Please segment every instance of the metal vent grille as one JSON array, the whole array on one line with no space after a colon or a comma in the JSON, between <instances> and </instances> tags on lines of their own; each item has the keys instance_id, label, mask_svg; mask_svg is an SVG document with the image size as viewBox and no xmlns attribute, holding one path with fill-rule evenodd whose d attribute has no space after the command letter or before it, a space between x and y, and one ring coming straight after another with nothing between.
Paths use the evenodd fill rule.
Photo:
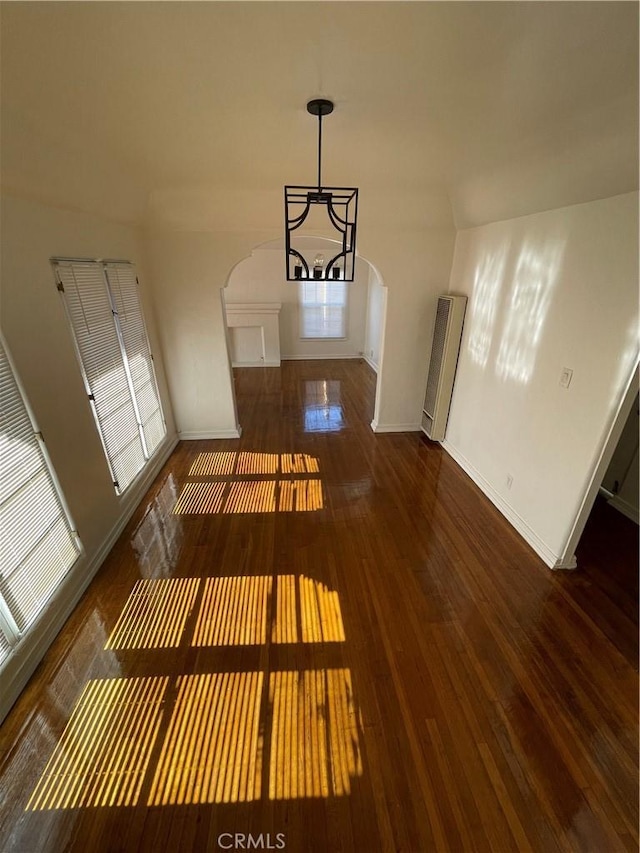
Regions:
<instances>
[{"instance_id":1,"label":"metal vent grille","mask_svg":"<svg viewBox=\"0 0 640 853\"><path fill-rule=\"evenodd\" d=\"M433 423L433 419L424 412L423 411L422 418L422 427L427 433L429 436L431 433Z\"/></svg>"},{"instance_id":2,"label":"metal vent grille","mask_svg":"<svg viewBox=\"0 0 640 853\"><path fill-rule=\"evenodd\" d=\"M449 299L440 297L438 303L427 385L424 407L425 412L433 418L435 411L435 406L443 356L449 315L451 304Z\"/></svg>"}]
</instances>

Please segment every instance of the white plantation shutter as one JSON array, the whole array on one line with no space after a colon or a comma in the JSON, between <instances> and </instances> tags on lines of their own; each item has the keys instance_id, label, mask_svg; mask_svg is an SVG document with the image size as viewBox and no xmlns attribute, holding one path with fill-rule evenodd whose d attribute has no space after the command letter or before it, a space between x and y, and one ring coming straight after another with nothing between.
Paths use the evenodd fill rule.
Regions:
<instances>
[{"instance_id":1,"label":"white plantation shutter","mask_svg":"<svg viewBox=\"0 0 640 853\"><path fill-rule=\"evenodd\" d=\"M145 458L123 358L109 293L101 263L62 262L55 265L76 343L87 387L114 482L118 491L122 492L144 466Z\"/></svg>"},{"instance_id":2,"label":"white plantation shutter","mask_svg":"<svg viewBox=\"0 0 640 853\"><path fill-rule=\"evenodd\" d=\"M77 538L71 526L51 473L40 434L36 431L17 383L5 347L0 342L0 466L2 473L0 480L0 613L2 620L16 636L12 637L0 636L0 661L7 655L11 644L34 621L75 561L80 551Z\"/></svg>"},{"instance_id":3,"label":"white plantation shutter","mask_svg":"<svg viewBox=\"0 0 640 853\"><path fill-rule=\"evenodd\" d=\"M134 273L130 264L105 264L93 261L54 261L54 266L72 329L87 391L92 404L99 432L117 492L122 493L142 469L164 436L165 430Z\"/></svg>"},{"instance_id":4,"label":"white plantation shutter","mask_svg":"<svg viewBox=\"0 0 640 853\"><path fill-rule=\"evenodd\" d=\"M107 263L106 268L107 277L122 334L122 340L125 351L148 456L152 455L162 440L166 432L144 320L138 290L138 284L132 264L117 264Z\"/></svg>"},{"instance_id":5,"label":"white plantation shutter","mask_svg":"<svg viewBox=\"0 0 640 853\"><path fill-rule=\"evenodd\" d=\"M346 309L347 287L345 281L335 280L319 280L300 282L300 338L346 338Z\"/></svg>"}]
</instances>

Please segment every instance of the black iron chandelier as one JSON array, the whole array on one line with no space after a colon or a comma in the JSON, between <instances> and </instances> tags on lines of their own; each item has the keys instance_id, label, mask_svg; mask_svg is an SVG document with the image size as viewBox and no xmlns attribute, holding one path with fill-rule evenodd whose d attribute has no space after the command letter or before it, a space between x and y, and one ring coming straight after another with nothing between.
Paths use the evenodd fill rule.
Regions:
<instances>
[{"instance_id":1,"label":"black iron chandelier","mask_svg":"<svg viewBox=\"0 0 640 853\"><path fill-rule=\"evenodd\" d=\"M358 188L328 187L322 185L321 159L322 155L322 118L334 110L333 102L325 99L315 99L307 102L307 112L318 117L318 177L317 186L285 186L286 262L287 280L333 279L353 282L355 265L356 224L358 193ZM302 233L298 231L308 218L311 211L322 211L323 207L327 218L322 217L324 226L329 225L339 234L340 251L326 261L323 254L317 254L311 266L305 258L299 245Z\"/></svg>"}]
</instances>

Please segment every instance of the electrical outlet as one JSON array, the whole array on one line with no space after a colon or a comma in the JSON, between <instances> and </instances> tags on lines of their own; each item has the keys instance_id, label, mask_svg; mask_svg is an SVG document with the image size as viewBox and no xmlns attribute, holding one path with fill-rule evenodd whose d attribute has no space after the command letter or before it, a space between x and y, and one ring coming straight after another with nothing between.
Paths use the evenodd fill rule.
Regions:
<instances>
[{"instance_id":1,"label":"electrical outlet","mask_svg":"<svg viewBox=\"0 0 640 853\"><path fill-rule=\"evenodd\" d=\"M512 475L508 474L507 473L506 482L506 488L510 490L513 484L513 479Z\"/></svg>"}]
</instances>

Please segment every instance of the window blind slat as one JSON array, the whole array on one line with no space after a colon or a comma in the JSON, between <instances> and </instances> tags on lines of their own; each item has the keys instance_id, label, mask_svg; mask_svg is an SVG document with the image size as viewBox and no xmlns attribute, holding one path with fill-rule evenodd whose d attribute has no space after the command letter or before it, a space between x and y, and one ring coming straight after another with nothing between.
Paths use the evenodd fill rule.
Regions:
<instances>
[{"instance_id":1,"label":"window blind slat","mask_svg":"<svg viewBox=\"0 0 640 853\"><path fill-rule=\"evenodd\" d=\"M106 273L116 310L128 363L135 396L148 454L152 455L164 436L166 429L158 430L158 421L163 421L160 401L139 294L138 285L134 268L129 264L106 264ZM148 428L149 423L153 423L153 428Z\"/></svg>"},{"instance_id":2,"label":"window blind slat","mask_svg":"<svg viewBox=\"0 0 640 853\"><path fill-rule=\"evenodd\" d=\"M0 584L0 590L19 629L23 631L31 624L44 607L66 572L63 567L73 561L77 555L64 530L64 521L60 518L28 555L17 571L13 574L8 582ZM51 582L55 575L56 583Z\"/></svg>"},{"instance_id":3,"label":"window blind slat","mask_svg":"<svg viewBox=\"0 0 640 853\"><path fill-rule=\"evenodd\" d=\"M41 469L34 478L24 484L0 509L0 528L2 532L0 543L1 564L5 566L6 548L10 548L11 553L15 554L18 562L22 560L25 552L29 550L31 540L39 537L42 531L46 529L59 514L59 507L55 493L50 489L47 469ZM29 536L21 536L20 532L24 529L26 522L29 526Z\"/></svg>"},{"instance_id":4,"label":"window blind slat","mask_svg":"<svg viewBox=\"0 0 640 853\"><path fill-rule=\"evenodd\" d=\"M14 435L9 438L3 433L0 437L0 466L2 473L0 480L0 507L24 484L28 482L40 471L40 461L39 454L33 452L33 430L19 439Z\"/></svg>"},{"instance_id":5,"label":"window blind slat","mask_svg":"<svg viewBox=\"0 0 640 853\"><path fill-rule=\"evenodd\" d=\"M346 334L346 306L347 294L346 283L342 281L324 281L320 280L300 282L300 334L302 338L344 338Z\"/></svg>"}]
</instances>

